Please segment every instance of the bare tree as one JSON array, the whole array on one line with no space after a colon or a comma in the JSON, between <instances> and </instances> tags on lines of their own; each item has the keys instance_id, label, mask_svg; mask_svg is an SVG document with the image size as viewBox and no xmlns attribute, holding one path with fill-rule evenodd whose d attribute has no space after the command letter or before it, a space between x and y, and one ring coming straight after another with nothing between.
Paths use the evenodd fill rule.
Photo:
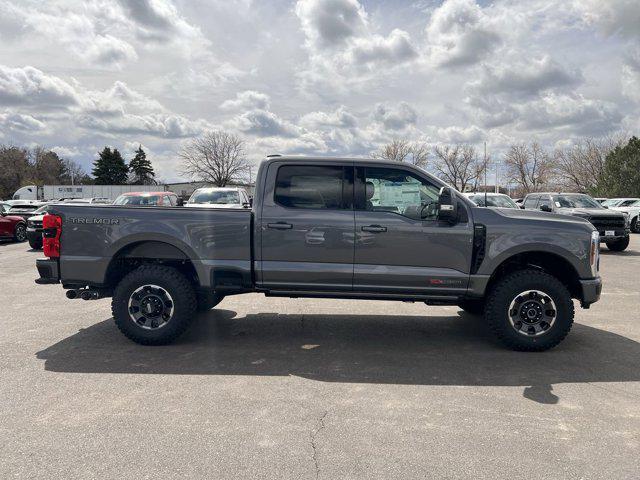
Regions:
<instances>
[{"instance_id":1,"label":"bare tree","mask_svg":"<svg viewBox=\"0 0 640 480\"><path fill-rule=\"evenodd\" d=\"M406 140L399 139L395 139L385 145L379 150L370 154L373 158L410 163L417 166L425 167L428 161L429 149L426 144L419 142L410 142Z\"/></svg>"},{"instance_id":2,"label":"bare tree","mask_svg":"<svg viewBox=\"0 0 640 480\"><path fill-rule=\"evenodd\" d=\"M468 186L477 186L479 179L486 169L486 165L479 160L476 150L473 146L467 145L457 145L451 146L448 145L435 147L434 151L436 158L436 162L434 166L436 172L439 177L463 193Z\"/></svg>"},{"instance_id":3,"label":"bare tree","mask_svg":"<svg viewBox=\"0 0 640 480\"><path fill-rule=\"evenodd\" d=\"M557 149L554 155L560 181L565 188L582 192L594 193L604 173L605 159L608 153L617 147L625 144L623 136L609 136L599 139L588 138L579 140L573 147L562 149Z\"/></svg>"},{"instance_id":4,"label":"bare tree","mask_svg":"<svg viewBox=\"0 0 640 480\"><path fill-rule=\"evenodd\" d=\"M219 130L206 133L202 136L191 141L178 153L183 162L181 172L198 180L222 187L232 182L243 180L250 172L250 165L246 157L244 147L244 141L236 135Z\"/></svg>"},{"instance_id":5,"label":"bare tree","mask_svg":"<svg viewBox=\"0 0 640 480\"><path fill-rule=\"evenodd\" d=\"M524 193L534 192L538 190L544 185L550 183L555 172L555 164L553 159L545 149L537 142L533 142L529 145L521 144L511 146L505 157L505 163L508 178L521 187Z\"/></svg>"}]
</instances>

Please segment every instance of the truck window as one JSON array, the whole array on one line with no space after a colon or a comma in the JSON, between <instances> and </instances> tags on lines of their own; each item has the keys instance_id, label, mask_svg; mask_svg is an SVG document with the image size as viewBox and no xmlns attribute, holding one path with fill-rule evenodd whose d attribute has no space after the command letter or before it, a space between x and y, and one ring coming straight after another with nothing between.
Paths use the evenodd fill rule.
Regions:
<instances>
[{"instance_id":1,"label":"truck window","mask_svg":"<svg viewBox=\"0 0 640 480\"><path fill-rule=\"evenodd\" d=\"M539 196L535 195L529 195L525 198L524 205L525 209L535 209L536 207Z\"/></svg>"},{"instance_id":2,"label":"truck window","mask_svg":"<svg viewBox=\"0 0 640 480\"><path fill-rule=\"evenodd\" d=\"M358 205L365 210L393 212L417 220L435 220L437 211L436 206L439 194L439 188L426 180L416 177L411 173L402 169L367 167L364 174L364 199L359 199Z\"/></svg>"},{"instance_id":3,"label":"truck window","mask_svg":"<svg viewBox=\"0 0 640 480\"><path fill-rule=\"evenodd\" d=\"M551 200L549 196L541 196L537 208L539 209L544 205L548 206L548 207L552 208Z\"/></svg>"},{"instance_id":4,"label":"truck window","mask_svg":"<svg viewBox=\"0 0 640 480\"><path fill-rule=\"evenodd\" d=\"M290 208L319 209L347 209L349 204L344 198L345 170L343 166L295 166L283 166L278 169L274 199L277 204Z\"/></svg>"}]
</instances>

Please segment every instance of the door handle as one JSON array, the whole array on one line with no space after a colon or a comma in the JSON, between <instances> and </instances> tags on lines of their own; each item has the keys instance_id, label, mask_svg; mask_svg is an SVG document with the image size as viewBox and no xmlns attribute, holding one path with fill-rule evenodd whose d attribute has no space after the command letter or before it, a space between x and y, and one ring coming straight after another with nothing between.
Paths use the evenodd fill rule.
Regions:
<instances>
[{"instance_id":1,"label":"door handle","mask_svg":"<svg viewBox=\"0 0 640 480\"><path fill-rule=\"evenodd\" d=\"M281 230L292 229L293 225L288 223L282 222L278 222L276 223L269 223L267 224L267 228Z\"/></svg>"},{"instance_id":2,"label":"door handle","mask_svg":"<svg viewBox=\"0 0 640 480\"><path fill-rule=\"evenodd\" d=\"M362 231L369 232L379 233L387 231L387 227L382 226L378 225L371 225L367 226L362 226L361 229Z\"/></svg>"}]
</instances>

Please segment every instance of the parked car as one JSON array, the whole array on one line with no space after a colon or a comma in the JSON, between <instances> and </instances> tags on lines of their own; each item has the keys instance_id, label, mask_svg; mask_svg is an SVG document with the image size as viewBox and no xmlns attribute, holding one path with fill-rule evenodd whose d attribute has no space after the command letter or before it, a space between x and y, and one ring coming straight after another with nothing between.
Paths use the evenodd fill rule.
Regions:
<instances>
[{"instance_id":1,"label":"parked car","mask_svg":"<svg viewBox=\"0 0 640 480\"><path fill-rule=\"evenodd\" d=\"M636 197L630 197L626 198L616 198L608 199L601 204L607 208L621 207L625 207L630 205L634 203L640 199Z\"/></svg>"},{"instance_id":2,"label":"parked car","mask_svg":"<svg viewBox=\"0 0 640 480\"><path fill-rule=\"evenodd\" d=\"M640 233L640 200L636 200L636 201L626 206L613 207L609 208L612 210L624 212L629 215L630 223L630 228L632 232L636 233Z\"/></svg>"},{"instance_id":3,"label":"parked car","mask_svg":"<svg viewBox=\"0 0 640 480\"><path fill-rule=\"evenodd\" d=\"M251 201L245 189L233 187L203 187L195 190L185 205L188 207L205 207L228 208L249 208L251 205Z\"/></svg>"},{"instance_id":4,"label":"parked car","mask_svg":"<svg viewBox=\"0 0 640 480\"><path fill-rule=\"evenodd\" d=\"M630 226L629 215L607 209L586 194L540 192L529 194L525 197L524 204L525 209L532 210L539 210L578 217L588 220L598 230L601 242L605 243L610 250L617 251L623 251L628 247Z\"/></svg>"},{"instance_id":5,"label":"parked car","mask_svg":"<svg viewBox=\"0 0 640 480\"><path fill-rule=\"evenodd\" d=\"M600 204L602 205L605 202L610 199L603 197L594 197L594 200Z\"/></svg>"},{"instance_id":6,"label":"parked car","mask_svg":"<svg viewBox=\"0 0 640 480\"><path fill-rule=\"evenodd\" d=\"M90 205L97 204L110 204L112 203L110 199L103 197L97 197L93 198L75 198L67 199L63 200L63 203L80 204Z\"/></svg>"},{"instance_id":7,"label":"parked car","mask_svg":"<svg viewBox=\"0 0 640 480\"><path fill-rule=\"evenodd\" d=\"M210 309L228 295L257 292L270 296L340 298L417 301L433 305L457 305L469 313L484 314L489 328L509 348L538 352L555 346L569 333L574 317L573 297L585 308L600 298L601 286L598 268L599 249L598 235L591 223L576 217L515 209L481 208L431 174L409 163L366 159L326 159L282 156L264 159L258 171L253 209L156 209L97 207L86 209L70 204L54 205L44 219L44 259L37 259L38 283L61 283L69 298L93 299L112 296L112 314L119 329L131 340L145 345L170 343L185 331L198 309Z\"/></svg>"},{"instance_id":8,"label":"parked car","mask_svg":"<svg viewBox=\"0 0 640 480\"><path fill-rule=\"evenodd\" d=\"M480 207L488 206L488 207L511 208L521 208L508 195L497 193L470 193L466 194L470 200Z\"/></svg>"},{"instance_id":9,"label":"parked car","mask_svg":"<svg viewBox=\"0 0 640 480\"><path fill-rule=\"evenodd\" d=\"M0 203L0 239L12 239L18 242L22 242L26 240L26 224L24 219L20 216L10 214L10 209L7 207L8 203Z\"/></svg>"},{"instance_id":10,"label":"parked car","mask_svg":"<svg viewBox=\"0 0 640 480\"><path fill-rule=\"evenodd\" d=\"M35 211L44 204L40 202L25 202L23 203L13 203L10 208L9 213L13 215L19 216L26 220L33 215Z\"/></svg>"},{"instance_id":11,"label":"parked car","mask_svg":"<svg viewBox=\"0 0 640 480\"><path fill-rule=\"evenodd\" d=\"M41 249L43 244L42 231L43 217L51 206L48 204L42 206L35 211L31 217L27 219L27 227L26 231L27 239L31 248L36 250Z\"/></svg>"},{"instance_id":12,"label":"parked car","mask_svg":"<svg viewBox=\"0 0 640 480\"><path fill-rule=\"evenodd\" d=\"M160 192L128 192L121 195L114 201L113 205L144 206L180 206L183 202L175 193L166 191Z\"/></svg>"}]
</instances>

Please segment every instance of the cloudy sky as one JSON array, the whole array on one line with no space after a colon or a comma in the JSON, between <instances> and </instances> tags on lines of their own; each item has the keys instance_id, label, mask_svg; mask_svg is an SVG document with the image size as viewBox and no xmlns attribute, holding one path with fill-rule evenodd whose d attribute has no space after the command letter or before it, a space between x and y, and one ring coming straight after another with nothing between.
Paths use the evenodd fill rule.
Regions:
<instances>
[{"instance_id":1,"label":"cloudy sky","mask_svg":"<svg viewBox=\"0 0 640 480\"><path fill-rule=\"evenodd\" d=\"M416 1L314 0L283 1L179 0L70 0L62 1L0 0L0 142L21 145L42 144L89 167L103 145L116 146L129 158L139 143L145 147L164 181L180 179L176 154L185 142L207 130L220 128L239 133L246 139L249 157L256 162L268 153L340 155L365 155L395 137L434 143L461 142L481 146L485 140L492 157L500 158L508 144L535 139L550 147L568 145L582 136L599 136L620 131L636 133L640 130L640 8L637 0Z\"/></svg>"}]
</instances>

